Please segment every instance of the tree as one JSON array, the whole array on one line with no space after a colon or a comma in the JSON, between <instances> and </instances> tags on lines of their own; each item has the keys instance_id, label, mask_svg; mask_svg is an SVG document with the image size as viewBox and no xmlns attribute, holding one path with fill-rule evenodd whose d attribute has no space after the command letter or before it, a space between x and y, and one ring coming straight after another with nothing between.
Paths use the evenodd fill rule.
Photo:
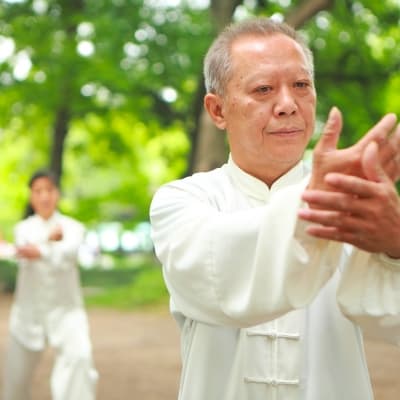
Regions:
<instances>
[{"instance_id":1,"label":"tree","mask_svg":"<svg viewBox=\"0 0 400 400\"><path fill-rule=\"evenodd\" d=\"M182 0L178 6L150 0L118 0L111 2L92 0L0 0L0 143L2 150L0 161L0 218L3 227L12 225L19 217L27 194L26 181L35 168L48 165L59 174L64 194L63 209L88 223L103 219L122 219L128 222L147 218L149 202L155 189L164 182L196 170L211 168L224 162L226 157L225 135L215 131L203 109L204 84L201 71L204 54L217 32L231 20L253 15L272 15L283 18L303 32L315 54L316 81L319 97L317 113L318 131L332 105L338 105L344 111L345 123L341 144L346 145L355 140L386 111L399 111L400 106L397 94L400 86L400 52L399 3L391 0L380 2L372 1L294 0L286 3L275 0L265 1L212 0L207 8L203 3Z\"/></svg>"},{"instance_id":2,"label":"tree","mask_svg":"<svg viewBox=\"0 0 400 400\"><path fill-rule=\"evenodd\" d=\"M210 30L205 11L184 5L179 8L160 8L152 3L135 0L110 3L93 0L50 0L39 2L22 0L18 2L0 1L0 15L4 22L0 27L0 39L14 47L0 65L0 122L3 134L0 139L7 148L17 139L22 153L8 153L8 160L3 158L3 166L13 164L13 178L6 175L6 179L18 179L21 187L34 168L48 164L61 179L67 198L63 205L87 221L97 217L114 218L122 214L142 218L147 216L148 203L153 190L162 181L182 173L185 167L185 153L189 144L183 131L192 124L188 105L196 87L201 65L196 61L207 43ZM25 194L21 189L17 202L4 199L7 203L21 202ZM101 205L95 208L88 205L94 202Z\"/></svg>"}]
</instances>

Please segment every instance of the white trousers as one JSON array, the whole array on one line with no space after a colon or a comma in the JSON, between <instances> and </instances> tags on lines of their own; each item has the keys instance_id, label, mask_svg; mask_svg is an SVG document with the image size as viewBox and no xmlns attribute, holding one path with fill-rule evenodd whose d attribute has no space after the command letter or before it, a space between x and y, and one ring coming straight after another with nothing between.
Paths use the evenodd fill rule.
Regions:
<instances>
[{"instance_id":1,"label":"white trousers","mask_svg":"<svg viewBox=\"0 0 400 400\"><path fill-rule=\"evenodd\" d=\"M65 336L70 338L70 340L63 340L60 346L56 348L55 361L52 371L50 381L51 392L53 400L94 400L96 396L96 387L98 378L98 374L93 365L90 343L87 339L82 342L86 342L83 347L81 338L77 338L77 332L72 330ZM23 345L12 335L10 335L5 364L3 387L3 400L31 400L31 389L33 373L39 361L43 351L34 351L27 348ZM77 346L78 342L82 345Z\"/></svg>"}]
</instances>

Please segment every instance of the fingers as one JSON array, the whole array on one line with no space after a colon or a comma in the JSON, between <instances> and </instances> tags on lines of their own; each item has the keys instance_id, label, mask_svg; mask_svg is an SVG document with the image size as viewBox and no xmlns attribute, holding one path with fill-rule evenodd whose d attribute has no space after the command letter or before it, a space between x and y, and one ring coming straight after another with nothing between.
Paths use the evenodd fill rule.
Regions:
<instances>
[{"instance_id":1,"label":"fingers","mask_svg":"<svg viewBox=\"0 0 400 400\"><path fill-rule=\"evenodd\" d=\"M378 154L378 146L376 142L370 142L366 147L362 154L361 158L361 162L364 173L367 179L371 181L378 182L382 182L388 179L383 170L381 166Z\"/></svg>"},{"instance_id":2,"label":"fingers","mask_svg":"<svg viewBox=\"0 0 400 400\"><path fill-rule=\"evenodd\" d=\"M398 124L394 133L392 141L394 143L395 149L394 159L393 159L395 167L394 173L390 176L395 183L400 177L400 124Z\"/></svg>"},{"instance_id":3,"label":"fingers","mask_svg":"<svg viewBox=\"0 0 400 400\"><path fill-rule=\"evenodd\" d=\"M383 207L382 212L375 215L368 213L359 216L338 212L309 209L301 209L298 213L299 218L310 223L305 229L306 233L314 237L322 239L352 244L365 251L385 253L394 258L400 258L400 214L398 209L394 212L385 213L386 207Z\"/></svg>"},{"instance_id":4,"label":"fingers","mask_svg":"<svg viewBox=\"0 0 400 400\"><path fill-rule=\"evenodd\" d=\"M386 174L394 183L399 179L400 175L400 125L397 125L392 135L386 140L382 141L378 143L379 151L379 157L380 163Z\"/></svg>"},{"instance_id":5,"label":"fingers","mask_svg":"<svg viewBox=\"0 0 400 400\"><path fill-rule=\"evenodd\" d=\"M354 201L354 195L350 194L333 191L315 190L305 190L302 195L302 200L308 203L309 207L313 209L335 211L339 211L349 213L357 213L358 209Z\"/></svg>"},{"instance_id":6,"label":"fingers","mask_svg":"<svg viewBox=\"0 0 400 400\"><path fill-rule=\"evenodd\" d=\"M364 137L358 142L360 146L364 147L369 144L372 140L378 143L378 144L387 139L387 138L393 130L396 124L397 118L394 113L389 113L382 117L380 121L364 135Z\"/></svg>"},{"instance_id":7,"label":"fingers","mask_svg":"<svg viewBox=\"0 0 400 400\"><path fill-rule=\"evenodd\" d=\"M317 202L321 203L321 206L329 207L336 207L347 198L351 201L354 197L365 198L374 197L381 194L383 187L380 187L376 182L372 182L365 179L354 176L338 173L328 173L325 177L325 181L333 191L325 191L308 190L303 193L302 197L305 202ZM349 207L352 205L347 202L345 206Z\"/></svg>"},{"instance_id":8,"label":"fingers","mask_svg":"<svg viewBox=\"0 0 400 400\"><path fill-rule=\"evenodd\" d=\"M311 222L315 224L315 229L320 229L322 226L324 231L335 231L340 228L342 229L345 228L349 231L352 231L354 226L356 225L357 219L349 214L338 211L329 211L325 210L309 209L305 208L298 211L298 215L300 219Z\"/></svg>"},{"instance_id":9,"label":"fingers","mask_svg":"<svg viewBox=\"0 0 400 400\"><path fill-rule=\"evenodd\" d=\"M300 209L298 213L299 218L310 223L305 229L306 233L316 238L334 241L351 244L363 250L372 252L383 251L387 246L388 239L382 236L382 232L383 228L376 226L376 220L365 215L359 215L351 214L338 211L331 211L311 209Z\"/></svg>"},{"instance_id":10,"label":"fingers","mask_svg":"<svg viewBox=\"0 0 400 400\"><path fill-rule=\"evenodd\" d=\"M392 146L392 160L393 169L392 171L388 170L387 173L391 179L395 182L400 178L400 125L399 123L396 127L394 134L392 136L390 141Z\"/></svg>"},{"instance_id":11,"label":"fingers","mask_svg":"<svg viewBox=\"0 0 400 400\"><path fill-rule=\"evenodd\" d=\"M342 159L336 155L337 151L337 145L342 127L342 117L338 108L333 107L330 112L322 134L313 152L313 166L309 184L309 188L325 188L324 177L327 172L341 170L343 157ZM344 163L346 165L346 159Z\"/></svg>"},{"instance_id":12,"label":"fingers","mask_svg":"<svg viewBox=\"0 0 400 400\"><path fill-rule=\"evenodd\" d=\"M36 246L32 245L25 245L17 248L17 257L31 259L39 258L37 257L40 255L39 251Z\"/></svg>"},{"instance_id":13,"label":"fingers","mask_svg":"<svg viewBox=\"0 0 400 400\"><path fill-rule=\"evenodd\" d=\"M300 219L310 222L311 224L306 227L306 232L310 235L322 239L352 244L365 249L370 237L364 233L368 231L368 224L366 224L364 219L358 218L351 215L345 214L338 212L328 212L320 210L304 209L300 209L298 215Z\"/></svg>"},{"instance_id":14,"label":"fingers","mask_svg":"<svg viewBox=\"0 0 400 400\"><path fill-rule=\"evenodd\" d=\"M336 149L338 141L342 128L342 115L340 111L337 107L332 107L328 116L328 118L324 128L323 133L316 147L316 151L328 151Z\"/></svg>"},{"instance_id":15,"label":"fingers","mask_svg":"<svg viewBox=\"0 0 400 400\"><path fill-rule=\"evenodd\" d=\"M306 228L306 232L310 235L315 237L321 239L329 240L343 243L347 243L356 246L361 249L368 251L374 252L375 248L374 243L364 236L356 231L343 231L338 228L334 227L328 227L321 225L311 225Z\"/></svg>"}]
</instances>

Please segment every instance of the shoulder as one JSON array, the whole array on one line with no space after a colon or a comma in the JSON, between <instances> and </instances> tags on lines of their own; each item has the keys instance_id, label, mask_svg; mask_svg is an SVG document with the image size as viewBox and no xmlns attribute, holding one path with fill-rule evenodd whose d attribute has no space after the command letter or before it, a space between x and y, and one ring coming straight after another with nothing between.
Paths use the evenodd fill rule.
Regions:
<instances>
[{"instance_id":1,"label":"shoulder","mask_svg":"<svg viewBox=\"0 0 400 400\"><path fill-rule=\"evenodd\" d=\"M164 209L186 207L189 203L191 206L205 204L216 206L221 203L226 196L226 194L231 192L232 188L232 184L224 167L205 172L196 173L188 177L173 181L160 187L155 194L152 200L151 207L151 211L158 209Z\"/></svg>"},{"instance_id":2,"label":"shoulder","mask_svg":"<svg viewBox=\"0 0 400 400\"><path fill-rule=\"evenodd\" d=\"M57 216L58 221L64 226L67 226L74 227L77 229L85 229L84 226L84 224L72 217L65 215L61 213L58 213Z\"/></svg>"},{"instance_id":3,"label":"shoulder","mask_svg":"<svg viewBox=\"0 0 400 400\"><path fill-rule=\"evenodd\" d=\"M229 184L229 178L225 171L224 166L210 171L204 172L199 172L187 177L167 183L160 187L158 191L171 190L179 190L191 192L200 192L204 191L208 193L221 188L221 186Z\"/></svg>"},{"instance_id":4,"label":"shoulder","mask_svg":"<svg viewBox=\"0 0 400 400\"><path fill-rule=\"evenodd\" d=\"M35 216L30 216L16 223L15 227L13 228L16 230L22 230L29 227L33 224L35 223Z\"/></svg>"}]
</instances>

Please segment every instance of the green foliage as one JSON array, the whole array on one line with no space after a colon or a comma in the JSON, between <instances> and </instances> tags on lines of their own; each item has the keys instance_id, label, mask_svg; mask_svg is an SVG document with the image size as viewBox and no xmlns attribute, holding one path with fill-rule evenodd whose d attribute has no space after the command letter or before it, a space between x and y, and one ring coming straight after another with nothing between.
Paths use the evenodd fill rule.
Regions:
<instances>
[{"instance_id":1,"label":"green foliage","mask_svg":"<svg viewBox=\"0 0 400 400\"><path fill-rule=\"evenodd\" d=\"M181 175L186 168L186 159L189 149L187 133L194 118L190 110L201 69L201 58L211 38L211 31L206 9L196 9L186 3L179 7L162 7L143 1L104 2L95 0L70 2L54 0L40 3L26 0L18 3L0 2L0 40L12 41L15 46L14 53L0 63L0 142L5 156L0 159L0 191L2 195L0 217L4 234L10 238L12 225L19 219L27 199L25 183L33 170L49 163L55 115L60 106L66 107L71 117L65 144L62 183L64 198L61 208L84 222L119 219L121 214L133 221L147 218L149 202L154 191L161 183ZM18 78L14 73L18 54L27 54L32 65L26 76ZM175 101L171 101L163 95L166 89L177 96Z\"/></svg>"},{"instance_id":2,"label":"green foliage","mask_svg":"<svg viewBox=\"0 0 400 400\"><path fill-rule=\"evenodd\" d=\"M90 307L108 307L129 310L140 307L164 304L168 303L168 294L163 280L161 268L157 265L143 267L135 271L125 271L113 272L114 280L106 279L102 282L100 293L86 294L85 299L86 305ZM114 283L124 283L119 286Z\"/></svg>"},{"instance_id":3,"label":"green foliage","mask_svg":"<svg viewBox=\"0 0 400 400\"><path fill-rule=\"evenodd\" d=\"M321 12L304 27L305 32L315 55L317 92L319 96L318 117L321 122L325 121L330 108L335 104L342 110L344 118L344 127L341 138L341 146L347 146L353 143L360 137L387 112L400 113L399 102L394 99L392 85L400 77L400 50L397 44L399 37L400 4L389 0L381 2L368 0L361 2L346 1L334 3L334 7L328 12Z\"/></svg>"}]
</instances>

